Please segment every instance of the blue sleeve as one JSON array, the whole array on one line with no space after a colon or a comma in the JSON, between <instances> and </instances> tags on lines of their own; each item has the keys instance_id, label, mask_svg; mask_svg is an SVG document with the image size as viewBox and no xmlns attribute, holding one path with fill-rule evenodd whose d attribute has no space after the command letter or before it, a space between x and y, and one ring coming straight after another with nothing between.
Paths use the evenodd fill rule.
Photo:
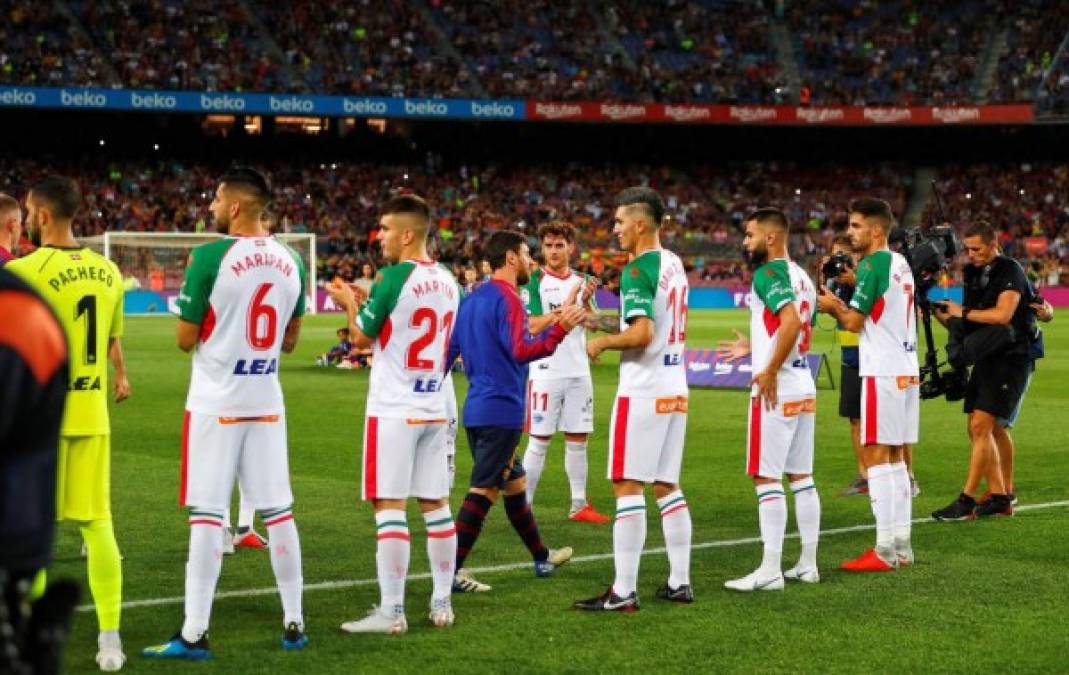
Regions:
<instances>
[{"instance_id":1,"label":"blue sleeve","mask_svg":"<svg viewBox=\"0 0 1069 675\"><path fill-rule=\"evenodd\" d=\"M555 325L532 337L527 330L527 319L525 310L518 298L511 302L509 298L499 295L494 308L494 314L498 321L498 337L506 352L511 353L517 363L525 364L551 355L567 334L559 325Z\"/></svg>"}]
</instances>

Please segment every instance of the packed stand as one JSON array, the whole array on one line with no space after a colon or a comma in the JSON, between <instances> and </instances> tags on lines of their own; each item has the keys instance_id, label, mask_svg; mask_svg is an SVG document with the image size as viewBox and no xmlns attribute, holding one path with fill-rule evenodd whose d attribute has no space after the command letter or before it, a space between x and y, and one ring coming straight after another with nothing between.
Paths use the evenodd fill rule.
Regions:
<instances>
[{"instance_id":1,"label":"packed stand","mask_svg":"<svg viewBox=\"0 0 1069 675\"><path fill-rule=\"evenodd\" d=\"M540 98L548 100L609 99L626 97L628 82L636 77L623 66L620 55L607 48L607 41L585 3L567 3L550 0L434 0L431 4L435 21L443 30L448 40L470 67L488 95L492 97Z\"/></svg>"},{"instance_id":2,"label":"packed stand","mask_svg":"<svg viewBox=\"0 0 1069 675\"><path fill-rule=\"evenodd\" d=\"M748 104L776 102L776 88L781 84L770 39L770 18L760 2L732 0L616 0L606 7L606 21L637 67L637 77L632 77L626 97L645 101L676 102L737 103Z\"/></svg>"},{"instance_id":3,"label":"packed stand","mask_svg":"<svg viewBox=\"0 0 1069 675\"><path fill-rule=\"evenodd\" d=\"M318 279L325 281L337 276L352 280L360 278L365 263L381 264L375 245L379 204L399 188L426 196L434 209L435 243L443 260L457 264L462 277L466 267L478 268L483 240L493 231L512 226L533 236L540 224L557 218L572 221L580 232L580 266L613 282L616 268L624 261L612 232L613 200L618 191L633 184L648 184L663 193L670 217L662 232L665 245L683 255L695 284L732 285L746 280L739 252L745 214L759 205L775 204L784 207L797 231L792 235L792 252L801 259L823 252L833 230L845 225L845 204L860 191L886 197L899 213L906 200L908 170L896 165L880 169L829 167L804 168L791 164L761 163L676 166L564 164L540 165L448 165L432 154L424 162L410 165L340 162L295 164L287 159L263 167L273 180L275 195L269 214L278 231L317 233ZM110 163L100 158L58 162L29 160L0 165L0 190L21 196L24 188L52 170L79 178L86 206L76 222L78 236L98 236L106 230L139 232L212 231L209 209L222 166L171 161Z\"/></svg>"},{"instance_id":4,"label":"packed stand","mask_svg":"<svg viewBox=\"0 0 1069 675\"><path fill-rule=\"evenodd\" d=\"M1042 285L1055 285L1062 275L1061 265L1069 261L1069 164L1045 162L971 165L953 165L940 168L938 187L943 206L942 212L934 200L929 202L925 216L926 221L938 222L944 218L960 230L972 222L989 221L999 232L1000 244L1004 253L1023 261L1034 281Z\"/></svg>"},{"instance_id":5,"label":"packed stand","mask_svg":"<svg viewBox=\"0 0 1069 675\"><path fill-rule=\"evenodd\" d=\"M239 91L283 91L290 88L279 61L272 57L241 2L237 0L119 0L115 2L96 2L92 0L66 0L68 4L91 33L96 45L108 56L125 87L176 90Z\"/></svg>"},{"instance_id":6,"label":"packed stand","mask_svg":"<svg viewBox=\"0 0 1069 675\"><path fill-rule=\"evenodd\" d=\"M82 32L57 10L53 3L30 0L7 0L0 9L0 84L27 86L62 86L74 83L85 86L108 86L112 84L102 58Z\"/></svg>"},{"instance_id":7,"label":"packed stand","mask_svg":"<svg viewBox=\"0 0 1069 675\"><path fill-rule=\"evenodd\" d=\"M1052 69L1055 57L1069 30L1069 4L1062 2L1049 2L1045 0L1023 0L1015 4L1014 15L1008 22L1007 47L998 64L996 82L991 90L990 101L995 102L1031 101L1046 92L1061 79ZM1065 97L1064 85L1061 96Z\"/></svg>"},{"instance_id":8,"label":"packed stand","mask_svg":"<svg viewBox=\"0 0 1069 675\"><path fill-rule=\"evenodd\" d=\"M812 103L850 105L906 105L966 103L972 100L982 55L1002 15L1002 3L998 0L896 0L890 3L871 0L820 0L814 3L794 3L788 13L801 77Z\"/></svg>"},{"instance_id":9,"label":"packed stand","mask_svg":"<svg viewBox=\"0 0 1069 675\"><path fill-rule=\"evenodd\" d=\"M436 48L438 39L412 3L399 0L376 2L369 0L335 5L307 0L285 3L258 0L253 6L284 54L300 90L331 94L386 96L425 96L467 97L473 94L468 73Z\"/></svg>"}]
</instances>

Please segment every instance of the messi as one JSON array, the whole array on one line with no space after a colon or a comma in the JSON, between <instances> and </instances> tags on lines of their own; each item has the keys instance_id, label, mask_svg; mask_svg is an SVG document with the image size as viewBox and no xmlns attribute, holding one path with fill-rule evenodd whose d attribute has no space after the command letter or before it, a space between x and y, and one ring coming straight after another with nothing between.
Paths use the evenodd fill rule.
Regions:
<instances>
[{"instance_id":1,"label":"messi","mask_svg":"<svg viewBox=\"0 0 1069 675\"><path fill-rule=\"evenodd\" d=\"M233 375L269 375L277 372L278 368L277 359L253 359L249 361L242 359L238 360L233 371Z\"/></svg>"}]
</instances>

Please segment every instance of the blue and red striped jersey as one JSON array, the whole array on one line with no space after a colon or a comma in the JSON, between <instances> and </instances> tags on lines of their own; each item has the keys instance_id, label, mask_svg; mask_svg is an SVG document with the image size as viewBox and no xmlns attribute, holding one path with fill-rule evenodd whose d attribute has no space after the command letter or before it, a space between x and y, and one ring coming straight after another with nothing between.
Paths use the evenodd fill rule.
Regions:
<instances>
[{"instance_id":1,"label":"blue and red striped jersey","mask_svg":"<svg viewBox=\"0 0 1069 675\"><path fill-rule=\"evenodd\" d=\"M482 285L461 302L450 346L450 356L446 363L451 366L458 355L462 356L469 383L469 389L463 412L463 422L466 427L487 426L522 429L525 417L525 393L529 362L551 355L567 334L560 326L554 325L534 337L528 333L526 312L516 289L506 282L495 279Z\"/></svg>"}]
</instances>

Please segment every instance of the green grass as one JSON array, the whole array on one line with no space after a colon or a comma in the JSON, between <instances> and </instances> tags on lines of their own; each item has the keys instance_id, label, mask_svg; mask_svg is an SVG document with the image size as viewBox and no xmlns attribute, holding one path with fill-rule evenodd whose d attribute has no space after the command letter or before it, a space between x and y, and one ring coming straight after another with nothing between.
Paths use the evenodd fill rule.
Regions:
<instances>
[{"instance_id":1,"label":"green grass","mask_svg":"<svg viewBox=\"0 0 1069 675\"><path fill-rule=\"evenodd\" d=\"M761 556L758 543L699 548L692 557L695 605L675 606L654 600L653 593L668 568L663 553L644 556L639 583L644 608L637 615L586 616L569 610L572 601L601 591L613 579L611 558L564 566L553 579L535 579L529 568L479 575L495 588L491 594L455 597L458 624L450 630L433 630L424 621L430 582L421 578L408 584L409 633L401 638L341 635L339 623L362 615L379 598L375 583L306 591L304 603L311 644L303 653L283 653L279 646L281 614L277 595L223 598L215 603L211 634L215 658L208 664L155 663L138 656L141 648L167 639L182 623L181 603L125 609L122 631L131 671L240 673L300 670L307 673L431 671L750 671L963 671L979 666L991 671L1065 671L1069 507L1022 511L1014 519L915 526L916 567L888 575L849 576L836 571L838 562L872 544L871 530L833 534L821 542L822 584L788 587L786 592L738 595L723 590L721 582L752 570ZM124 566L126 601L182 596L188 534L184 513L177 505L180 428L189 370L188 358L174 347L172 320L164 318L130 318L125 343L134 397L113 411L113 506ZM288 408L291 467L307 584L375 578L372 509L359 501L359 452L368 373L315 368L312 356L333 343L336 315L307 319L298 351L284 360L282 376ZM746 397L744 392L693 390L682 483L692 510L695 543L753 538L758 534L753 489L744 472ZM1019 449L1017 486L1023 505L1068 500L1066 426L1069 333L1056 323L1048 331L1048 354L1032 384L1016 435ZM915 469L924 491L915 502L914 515L923 516L957 496L969 454L960 404L925 401ZM815 476L823 499L823 530L872 523L867 498L837 496L856 473L845 422L837 417L837 391L819 391ZM550 546L572 545L578 556L611 553L611 528L568 522L562 442L557 438L535 504L543 535ZM602 510L612 512L611 485L604 478L609 410L617 378L614 358L595 366L596 430L590 444L590 496ZM527 554L497 506L469 563L475 568L527 560ZM274 583L267 554L244 551L225 560L219 591L268 588ZM694 312L690 316L688 344L709 346L749 322L745 311ZM64 659L67 672L94 672L96 622L92 612L79 612ZM65 524L59 531L53 577L85 578L77 529ZM412 573L426 572L422 518L409 509L413 538ZM471 461L461 433L454 511L463 493ZM647 548L664 545L658 519L651 512ZM817 330L814 349L834 353L831 331ZM798 540L789 538L783 558L793 563ZM464 378L456 378L462 402Z\"/></svg>"}]
</instances>

